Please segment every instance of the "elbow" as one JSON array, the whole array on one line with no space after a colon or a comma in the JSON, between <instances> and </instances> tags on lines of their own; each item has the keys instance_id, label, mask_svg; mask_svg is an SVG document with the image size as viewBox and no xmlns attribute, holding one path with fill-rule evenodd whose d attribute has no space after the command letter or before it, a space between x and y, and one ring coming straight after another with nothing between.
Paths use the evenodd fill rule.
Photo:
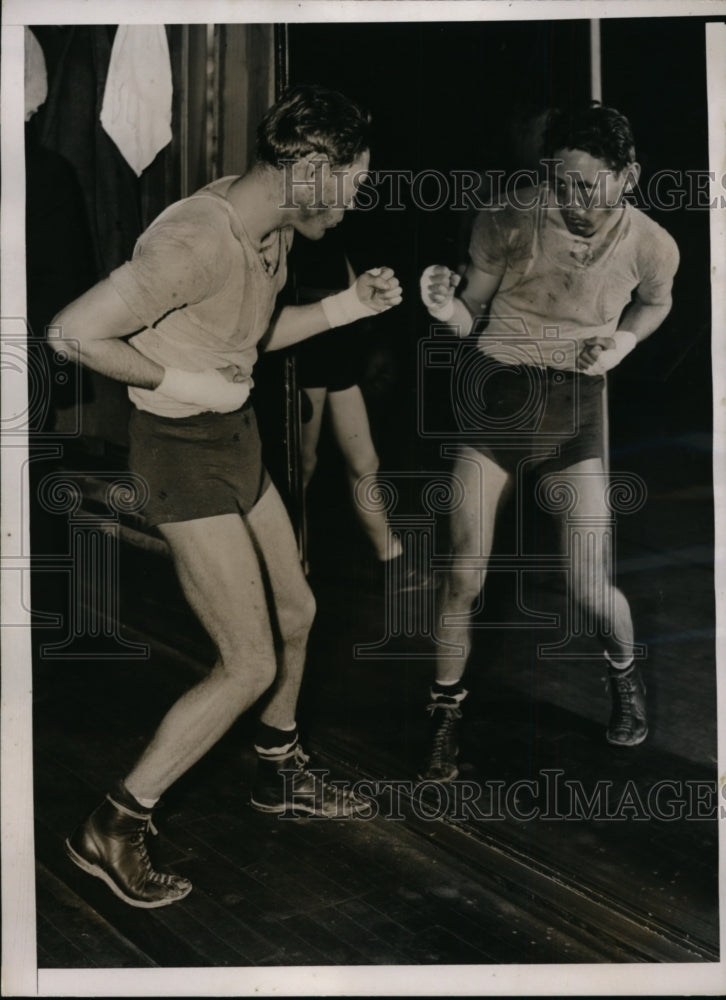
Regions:
<instances>
[{"instance_id":1,"label":"elbow","mask_svg":"<svg viewBox=\"0 0 726 1000\"><path fill-rule=\"evenodd\" d=\"M65 320L64 309L57 313L46 327L46 337L49 347L56 352L65 352L67 349L67 341L64 335Z\"/></svg>"},{"instance_id":2,"label":"elbow","mask_svg":"<svg viewBox=\"0 0 726 1000\"><path fill-rule=\"evenodd\" d=\"M669 315L672 309L673 301L671 297L660 304L657 320L657 327L660 327Z\"/></svg>"},{"instance_id":3,"label":"elbow","mask_svg":"<svg viewBox=\"0 0 726 1000\"><path fill-rule=\"evenodd\" d=\"M56 353L77 362L81 360L80 338L73 336L71 325L68 321L67 310L63 309L55 315L51 322L46 326L46 341L49 347Z\"/></svg>"},{"instance_id":4,"label":"elbow","mask_svg":"<svg viewBox=\"0 0 726 1000\"><path fill-rule=\"evenodd\" d=\"M672 309L673 305L673 298L669 297L665 303L663 308L664 310L664 318L669 315Z\"/></svg>"}]
</instances>

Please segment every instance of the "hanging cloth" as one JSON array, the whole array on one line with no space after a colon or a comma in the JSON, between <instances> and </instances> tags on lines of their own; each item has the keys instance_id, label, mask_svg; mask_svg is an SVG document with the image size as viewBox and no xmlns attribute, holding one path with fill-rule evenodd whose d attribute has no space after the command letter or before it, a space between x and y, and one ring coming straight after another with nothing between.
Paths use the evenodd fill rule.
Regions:
<instances>
[{"instance_id":1,"label":"hanging cloth","mask_svg":"<svg viewBox=\"0 0 726 1000\"><path fill-rule=\"evenodd\" d=\"M29 27L25 27L25 64L24 73L25 95L25 122L29 121L46 99L48 92L48 86L46 66L44 54L39 42Z\"/></svg>"},{"instance_id":2,"label":"hanging cloth","mask_svg":"<svg viewBox=\"0 0 726 1000\"><path fill-rule=\"evenodd\" d=\"M171 141L172 79L167 37L164 25L120 25L114 38L100 118L103 127L138 176L154 159L160 150Z\"/></svg>"}]
</instances>

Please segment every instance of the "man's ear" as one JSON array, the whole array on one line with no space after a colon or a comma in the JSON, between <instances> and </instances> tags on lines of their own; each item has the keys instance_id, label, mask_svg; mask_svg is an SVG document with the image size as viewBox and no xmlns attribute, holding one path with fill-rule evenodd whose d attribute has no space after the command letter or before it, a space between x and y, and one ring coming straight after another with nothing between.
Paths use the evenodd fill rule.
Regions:
<instances>
[{"instance_id":1,"label":"man's ear","mask_svg":"<svg viewBox=\"0 0 726 1000\"><path fill-rule=\"evenodd\" d=\"M302 158L300 162L302 167L304 180L313 183L322 176L320 172L323 170L325 164L329 163L329 159L326 154L318 152L311 152Z\"/></svg>"},{"instance_id":2,"label":"man's ear","mask_svg":"<svg viewBox=\"0 0 726 1000\"><path fill-rule=\"evenodd\" d=\"M623 193L629 193L633 191L637 185L641 174L641 165L634 161L625 167L621 173L624 181Z\"/></svg>"}]
</instances>

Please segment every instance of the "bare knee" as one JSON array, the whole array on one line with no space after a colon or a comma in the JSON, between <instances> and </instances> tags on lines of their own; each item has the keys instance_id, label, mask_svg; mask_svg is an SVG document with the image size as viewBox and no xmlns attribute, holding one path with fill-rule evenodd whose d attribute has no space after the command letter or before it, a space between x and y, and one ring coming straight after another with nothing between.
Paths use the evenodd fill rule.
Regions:
<instances>
[{"instance_id":1,"label":"bare knee","mask_svg":"<svg viewBox=\"0 0 726 1000\"><path fill-rule=\"evenodd\" d=\"M313 448L303 448L301 452L301 468L303 483L306 488L312 478L316 468L318 459L317 454L317 450Z\"/></svg>"},{"instance_id":2,"label":"bare knee","mask_svg":"<svg viewBox=\"0 0 726 1000\"><path fill-rule=\"evenodd\" d=\"M312 626L316 611L316 602L312 591L308 585L304 584L296 593L281 606L277 608L279 630L282 639L286 642L305 642Z\"/></svg>"},{"instance_id":3,"label":"bare knee","mask_svg":"<svg viewBox=\"0 0 726 1000\"><path fill-rule=\"evenodd\" d=\"M366 476L377 475L380 464L378 456L374 451L363 455L350 455L346 456L346 465L349 477L354 483Z\"/></svg>"},{"instance_id":4,"label":"bare knee","mask_svg":"<svg viewBox=\"0 0 726 1000\"><path fill-rule=\"evenodd\" d=\"M614 614L616 602L619 595L616 589L604 575L597 574L574 573L570 582L571 591L575 601L582 608L599 619L603 618L608 619Z\"/></svg>"},{"instance_id":5,"label":"bare knee","mask_svg":"<svg viewBox=\"0 0 726 1000\"><path fill-rule=\"evenodd\" d=\"M448 605L459 608L468 609L477 599L484 585L484 572L479 570L468 570L464 571L453 569L446 577L444 588L445 600Z\"/></svg>"},{"instance_id":6,"label":"bare knee","mask_svg":"<svg viewBox=\"0 0 726 1000\"><path fill-rule=\"evenodd\" d=\"M239 712L243 711L250 703L258 699L274 682L276 675L276 666L274 659L252 658L243 662L231 657L224 660L218 660L210 674L208 681L224 686L226 696L231 704L239 703Z\"/></svg>"}]
</instances>

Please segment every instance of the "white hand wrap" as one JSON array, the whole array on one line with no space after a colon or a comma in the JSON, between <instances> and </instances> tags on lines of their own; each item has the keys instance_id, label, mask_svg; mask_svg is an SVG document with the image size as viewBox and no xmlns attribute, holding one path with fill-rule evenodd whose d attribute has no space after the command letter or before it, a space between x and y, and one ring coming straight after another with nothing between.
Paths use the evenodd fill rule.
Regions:
<instances>
[{"instance_id":1,"label":"white hand wrap","mask_svg":"<svg viewBox=\"0 0 726 1000\"><path fill-rule=\"evenodd\" d=\"M637 343L637 337L631 332L620 328L614 332L611 339L615 340L616 346L601 352L598 358L589 368L585 369L585 375L603 375L616 366L633 350Z\"/></svg>"},{"instance_id":2,"label":"white hand wrap","mask_svg":"<svg viewBox=\"0 0 726 1000\"><path fill-rule=\"evenodd\" d=\"M177 401L202 407L206 411L224 413L239 409L246 401L250 392L249 380L238 382L228 381L221 372L215 369L209 369L199 372L190 372L172 368L165 368L164 377L155 391Z\"/></svg>"},{"instance_id":3,"label":"white hand wrap","mask_svg":"<svg viewBox=\"0 0 726 1000\"><path fill-rule=\"evenodd\" d=\"M377 315L377 311L361 302L355 284L344 291L322 299L321 304L326 318L331 328L347 325L361 319Z\"/></svg>"},{"instance_id":4,"label":"white hand wrap","mask_svg":"<svg viewBox=\"0 0 726 1000\"><path fill-rule=\"evenodd\" d=\"M430 295L429 288L431 280L438 265L431 265L425 269L421 276L420 283L420 290L422 301L427 310L432 317L443 322L448 321L454 315L455 309L454 298L456 285L450 283L450 293L448 298L442 303L438 303L434 302ZM451 277L454 272L449 272L449 281L451 281Z\"/></svg>"}]
</instances>

